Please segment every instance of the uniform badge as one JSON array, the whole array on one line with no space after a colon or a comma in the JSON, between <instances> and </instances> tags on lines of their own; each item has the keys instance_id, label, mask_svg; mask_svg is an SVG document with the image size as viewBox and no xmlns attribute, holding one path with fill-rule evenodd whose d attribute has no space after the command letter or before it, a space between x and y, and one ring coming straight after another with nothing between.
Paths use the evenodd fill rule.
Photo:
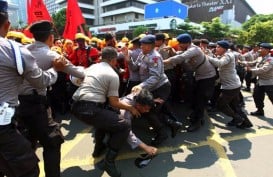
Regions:
<instances>
[{"instance_id":1,"label":"uniform badge","mask_svg":"<svg viewBox=\"0 0 273 177\"><path fill-rule=\"evenodd\" d=\"M158 59L159 58L155 57L152 59L154 64L152 65L157 66L158 64Z\"/></svg>"}]
</instances>

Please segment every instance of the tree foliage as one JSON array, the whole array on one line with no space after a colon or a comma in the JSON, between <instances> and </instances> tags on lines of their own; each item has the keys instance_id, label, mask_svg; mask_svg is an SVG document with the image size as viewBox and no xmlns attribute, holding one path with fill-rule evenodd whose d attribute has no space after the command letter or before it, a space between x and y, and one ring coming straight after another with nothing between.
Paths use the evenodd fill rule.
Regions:
<instances>
[{"instance_id":1,"label":"tree foliage","mask_svg":"<svg viewBox=\"0 0 273 177\"><path fill-rule=\"evenodd\" d=\"M203 32L205 37L209 39L210 40L215 41L220 40L227 37L229 35L227 35L230 30L230 26L222 23L220 17L213 18L211 22L203 22L201 23L204 29Z\"/></svg>"},{"instance_id":2,"label":"tree foliage","mask_svg":"<svg viewBox=\"0 0 273 177\"><path fill-rule=\"evenodd\" d=\"M52 15L53 22L55 27L57 31L59 36L61 36L63 33L66 21L66 9L64 8L62 9L56 13Z\"/></svg>"},{"instance_id":3,"label":"tree foliage","mask_svg":"<svg viewBox=\"0 0 273 177\"><path fill-rule=\"evenodd\" d=\"M182 33L187 33L191 34L194 38L196 38L201 35L202 35L201 26L194 25L190 22L191 21L187 19L183 22L185 23L178 24L177 29L178 29L177 32Z\"/></svg>"},{"instance_id":4,"label":"tree foliage","mask_svg":"<svg viewBox=\"0 0 273 177\"><path fill-rule=\"evenodd\" d=\"M259 42L273 42L273 27L272 29L273 21L273 14L269 15L256 15L252 17L242 25L242 30L239 36L238 41L239 43L244 44L251 44L249 45L255 44Z\"/></svg>"},{"instance_id":5,"label":"tree foliage","mask_svg":"<svg viewBox=\"0 0 273 177\"><path fill-rule=\"evenodd\" d=\"M273 20L273 14L269 15L258 15L252 16L249 20L242 24L242 29L246 31L249 31L250 28L257 23L262 22L266 22L272 20Z\"/></svg>"},{"instance_id":6,"label":"tree foliage","mask_svg":"<svg viewBox=\"0 0 273 177\"><path fill-rule=\"evenodd\" d=\"M144 33L148 32L148 28L144 26L140 26L136 27L133 31L133 37L136 37L140 35L141 34L146 34Z\"/></svg>"}]
</instances>

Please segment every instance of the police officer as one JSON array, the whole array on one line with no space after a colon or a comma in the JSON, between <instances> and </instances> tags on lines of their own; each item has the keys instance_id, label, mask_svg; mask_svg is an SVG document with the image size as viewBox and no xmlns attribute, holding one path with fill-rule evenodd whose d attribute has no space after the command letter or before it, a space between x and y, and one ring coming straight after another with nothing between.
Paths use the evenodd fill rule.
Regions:
<instances>
[{"instance_id":1,"label":"police officer","mask_svg":"<svg viewBox=\"0 0 273 177\"><path fill-rule=\"evenodd\" d=\"M178 79L177 79L175 67L172 65L167 65L169 66L164 66L164 72L167 76L171 84L171 91L169 100L172 101L179 97L178 96L177 89L178 91ZM175 52L173 48L169 47L165 44L165 40L166 36L165 37L164 33L159 33L155 34L155 36L156 40L155 41L155 47L157 47L157 50L161 55L163 59L164 60L174 55Z\"/></svg>"},{"instance_id":2,"label":"police officer","mask_svg":"<svg viewBox=\"0 0 273 177\"><path fill-rule=\"evenodd\" d=\"M240 128L248 128L253 127L251 123L244 112L241 109L239 105L239 96L240 92L241 84L239 77L236 72L235 65L235 56L230 52L228 52L229 46L229 42L224 40L217 42L216 53L216 58L209 57L209 61L216 67L218 67L220 81L221 87L221 92L218 99L217 105L220 111L233 118L233 120L227 124L232 126L234 125Z\"/></svg>"},{"instance_id":3,"label":"police officer","mask_svg":"<svg viewBox=\"0 0 273 177\"><path fill-rule=\"evenodd\" d=\"M196 82L194 88L193 87L194 92L194 96L193 100L194 100L192 107L193 107L193 113L190 119L190 126L186 129L190 132L195 131L200 128L203 122L204 116L204 110L206 105L208 101L211 97L213 93L216 73L214 66L207 60L205 55L201 49L201 48L197 46L192 44L192 39L190 35L186 33L177 36L177 39L181 48L184 52L175 56L171 57L168 59L164 60L164 64L168 65L169 64L173 64L175 65L184 62L190 63L195 72L195 78Z\"/></svg>"},{"instance_id":4,"label":"police officer","mask_svg":"<svg viewBox=\"0 0 273 177\"><path fill-rule=\"evenodd\" d=\"M47 87L37 89L30 85L30 83L25 79L23 83L19 89L19 97L20 105L17 110L18 119L22 121L28 130L30 135L30 139L32 142L34 147L37 145L37 139L43 148L44 170L47 177L60 177L60 158L61 154L60 149L63 142L63 138L58 124L54 124L49 127L47 111L48 104L46 95L47 93ZM48 21L39 21L30 26L30 31L33 35L36 41L32 44L27 47L35 58L37 58L37 63L44 71L51 67L54 60L54 58L58 58L61 56L49 48L53 45L54 37L52 27L52 23ZM84 72L82 68L74 66L67 60L63 57L63 61L65 65L63 71L70 74L80 78L84 78Z\"/></svg>"},{"instance_id":5,"label":"police officer","mask_svg":"<svg viewBox=\"0 0 273 177\"><path fill-rule=\"evenodd\" d=\"M0 118L0 137L1 141L0 146L0 172L9 177L39 177L38 159L31 147L30 143L21 135L12 123L12 117L18 104L18 88L24 79L28 81L33 87L40 88L47 87L55 82L57 78L57 73L52 69L43 72L37 65L35 60L28 50L18 44L10 42L4 38L8 31L11 23L8 21L7 2L0 0L0 46L1 50L0 55L1 60L0 67L0 80L1 84L0 91L0 101L1 105L0 107L1 111Z\"/></svg>"},{"instance_id":6,"label":"police officer","mask_svg":"<svg viewBox=\"0 0 273 177\"><path fill-rule=\"evenodd\" d=\"M156 146L162 143L168 137L167 133L164 128L164 122L171 128L172 133L172 137L176 136L177 132L181 128L182 124L176 120L172 119L172 117L166 118L163 113L163 106L167 105L167 100L169 97L171 86L169 81L165 73L164 74L164 69L163 60L160 54L154 49L155 45L155 35L147 35L140 40L141 46L142 51L139 56L139 69L140 79L141 83L133 87L132 90L134 92L141 90L143 88L147 89L152 92L154 98L159 98L163 100L163 103L157 105L155 109L153 109L148 113L143 116L149 121L150 125L154 128L156 135L154 139L152 140L152 144Z\"/></svg>"},{"instance_id":7,"label":"police officer","mask_svg":"<svg viewBox=\"0 0 273 177\"><path fill-rule=\"evenodd\" d=\"M118 177L121 175L115 167L115 160L121 147L126 141L128 137L130 129L128 122L118 116L117 112L107 109L105 106L107 100L111 107L128 110L137 118L140 114L134 107L123 102L119 101L118 88L119 90L119 78L117 74L113 69L116 65L118 55L116 49L112 47L105 47L102 51L102 58L100 63L92 65L86 69L86 75L82 84L73 95L74 102L72 107L72 111L76 117L95 128L95 142L96 142L93 154L99 154L106 148L103 142L106 132L110 134L108 142L108 150L103 161L99 162L99 168L106 171L111 177Z\"/></svg>"},{"instance_id":8,"label":"police officer","mask_svg":"<svg viewBox=\"0 0 273 177\"><path fill-rule=\"evenodd\" d=\"M264 105L263 100L264 102L265 93L266 93L272 104L273 102L273 59L270 54L270 50L273 48L271 44L267 43L261 43L260 46L260 52L261 60L257 63L255 68L247 67L247 70L253 74L253 75L258 77L258 79L254 89L253 97L257 109L255 112L251 112L251 115L259 116L263 116L264 115L264 111L263 109Z\"/></svg>"},{"instance_id":9,"label":"police officer","mask_svg":"<svg viewBox=\"0 0 273 177\"><path fill-rule=\"evenodd\" d=\"M140 78L137 65L134 64L138 62L137 61L138 57L141 52L140 44L139 40L141 39L140 37L136 37L129 42L132 44L132 48L128 51L128 49L124 48L122 48L122 52L128 64L129 76L125 91L125 93L123 94L127 95L132 92L131 91L132 87L139 84L140 82Z\"/></svg>"}]
</instances>

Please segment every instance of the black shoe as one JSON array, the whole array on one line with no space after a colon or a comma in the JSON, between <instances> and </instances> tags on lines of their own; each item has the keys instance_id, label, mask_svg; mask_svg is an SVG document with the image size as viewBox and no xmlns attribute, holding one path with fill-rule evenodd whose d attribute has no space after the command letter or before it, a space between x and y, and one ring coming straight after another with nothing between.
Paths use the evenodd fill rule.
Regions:
<instances>
[{"instance_id":1,"label":"black shoe","mask_svg":"<svg viewBox=\"0 0 273 177\"><path fill-rule=\"evenodd\" d=\"M250 92L252 90L248 87L247 87L243 89L243 91Z\"/></svg>"},{"instance_id":2,"label":"black shoe","mask_svg":"<svg viewBox=\"0 0 273 177\"><path fill-rule=\"evenodd\" d=\"M191 124L187 129L187 132L192 132L196 131L201 128L202 123L200 122L202 122L200 119L200 121L192 123Z\"/></svg>"},{"instance_id":3,"label":"black shoe","mask_svg":"<svg viewBox=\"0 0 273 177\"><path fill-rule=\"evenodd\" d=\"M264 112L265 111L261 110L258 109L257 111L249 113L252 115L257 116L264 116Z\"/></svg>"},{"instance_id":4,"label":"black shoe","mask_svg":"<svg viewBox=\"0 0 273 177\"><path fill-rule=\"evenodd\" d=\"M167 125L171 128L171 135L173 139L177 134L178 132L182 127L182 123L181 122L170 119L167 119L166 121Z\"/></svg>"},{"instance_id":5,"label":"black shoe","mask_svg":"<svg viewBox=\"0 0 273 177\"><path fill-rule=\"evenodd\" d=\"M97 167L101 170L105 170L109 176L114 177L120 177L121 175L121 174L117 169L115 164L115 160L117 156L117 152L110 149L109 149L106 154L105 159L101 160L102 161L98 162Z\"/></svg>"},{"instance_id":6,"label":"black shoe","mask_svg":"<svg viewBox=\"0 0 273 177\"><path fill-rule=\"evenodd\" d=\"M235 121L233 120L235 119L232 120L225 125L230 126L236 126L237 125Z\"/></svg>"},{"instance_id":7,"label":"black shoe","mask_svg":"<svg viewBox=\"0 0 273 177\"><path fill-rule=\"evenodd\" d=\"M168 137L168 135L166 134L161 134L163 135L158 135L154 138L152 138L151 145L153 146L157 146L161 144L162 144L162 142L166 140Z\"/></svg>"},{"instance_id":8,"label":"black shoe","mask_svg":"<svg viewBox=\"0 0 273 177\"><path fill-rule=\"evenodd\" d=\"M175 122L174 121L170 127L171 129L171 137L173 138L177 135L178 131L182 129L182 125L184 125L180 122L176 121Z\"/></svg>"},{"instance_id":9,"label":"black shoe","mask_svg":"<svg viewBox=\"0 0 273 177\"><path fill-rule=\"evenodd\" d=\"M104 143L99 145L95 144L94 152L93 150L92 156L95 158L96 158L100 156L104 153L106 149L106 145Z\"/></svg>"},{"instance_id":10,"label":"black shoe","mask_svg":"<svg viewBox=\"0 0 273 177\"><path fill-rule=\"evenodd\" d=\"M245 119L245 120L241 125L237 125L236 127L241 129L250 128L254 125L247 119Z\"/></svg>"}]
</instances>

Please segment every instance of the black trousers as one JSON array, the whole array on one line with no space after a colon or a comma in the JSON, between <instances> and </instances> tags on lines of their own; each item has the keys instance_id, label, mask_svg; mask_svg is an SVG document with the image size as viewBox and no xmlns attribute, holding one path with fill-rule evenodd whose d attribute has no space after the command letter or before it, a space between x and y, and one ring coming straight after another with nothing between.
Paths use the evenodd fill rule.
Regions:
<instances>
[{"instance_id":1,"label":"black trousers","mask_svg":"<svg viewBox=\"0 0 273 177\"><path fill-rule=\"evenodd\" d=\"M95 139L96 143L100 143L102 142L107 132L110 136L108 142L108 146L112 149L118 151L123 145L127 140L131 127L130 122L129 122L124 119L119 117L116 111L106 109L103 105L97 105L92 102L84 101L77 101L73 103L72 109L72 113L78 118L89 125L92 125L95 129Z\"/></svg>"},{"instance_id":2,"label":"black trousers","mask_svg":"<svg viewBox=\"0 0 273 177\"><path fill-rule=\"evenodd\" d=\"M262 109L264 108L264 104L265 92L273 105L273 85L260 86L257 84L256 84L254 89L253 96L255 104L257 109Z\"/></svg>"},{"instance_id":3,"label":"black trousers","mask_svg":"<svg viewBox=\"0 0 273 177\"><path fill-rule=\"evenodd\" d=\"M52 128L48 126L48 120L47 111L46 98L42 96L36 95L29 95L27 96L19 96L20 105L16 111L16 116L19 121L22 121L24 125L29 132L29 140L33 143L34 147L38 140L40 144L41 144L43 148L44 170L47 177L60 177L60 167L61 149L61 145L63 142L62 135L52 136Z\"/></svg>"},{"instance_id":4,"label":"black trousers","mask_svg":"<svg viewBox=\"0 0 273 177\"><path fill-rule=\"evenodd\" d=\"M160 98L164 100L166 102L162 104L157 104L154 108L150 110L150 112L143 114L143 117L148 120L148 122L153 128L157 133L164 127L163 121L164 123L164 114L162 109L164 104L168 104L167 101L169 97L171 91L171 87L170 83L166 83L157 89L151 92L153 93L154 98Z\"/></svg>"},{"instance_id":5,"label":"black trousers","mask_svg":"<svg viewBox=\"0 0 273 177\"><path fill-rule=\"evenodd\" d=\"M192 116L190 121L193 123L197 122L204 118L204 111L208 102L208 101L212 96L214 91L215 77L211 77L213 78L203 79L199 80L195 82L194 89L194 96L192 108L193 108L193 115L195 116Z\"/></svg>"},{"instance_id":6,"label":"black trousers","mask_svg":"<svg viewBox=\"0 0 273 177\"><path fill-rule=\"evenodd\" d=\"M247 70L245 75L246 87L249 88L250 88L251 84L252 83L256 83L256 78L252 78L252 72L248 71Z\"/></svg>"},{"instance_id":7,"label":"black trousers","mask_svg":"<svg viewBox=\"0 0 273 177\"><path fill-rule=\"evenodd\" d=\"M5 126L0 126L0 140L1 138L0 145L0 177L1 175L5 175L8 177L38 177L39 175L38 159L35 153L31 147L30 142L22 136L16 128L15 129L13 125L9 125Z\"/></svg>"},{"instance_id":8,"label":"black trousers","mask_svg":"<svg viewBox=\"0 0 273 177\"><path fill-rule=\"evenodd\" d=\"M221 90L221 92L218 100L217 105L220 111L221 111L225 114L235 119L242 117L246 117L245 113L242 110L240 105L240 87L235 89L229 90Z\"/></svg>"}]
</instances>

